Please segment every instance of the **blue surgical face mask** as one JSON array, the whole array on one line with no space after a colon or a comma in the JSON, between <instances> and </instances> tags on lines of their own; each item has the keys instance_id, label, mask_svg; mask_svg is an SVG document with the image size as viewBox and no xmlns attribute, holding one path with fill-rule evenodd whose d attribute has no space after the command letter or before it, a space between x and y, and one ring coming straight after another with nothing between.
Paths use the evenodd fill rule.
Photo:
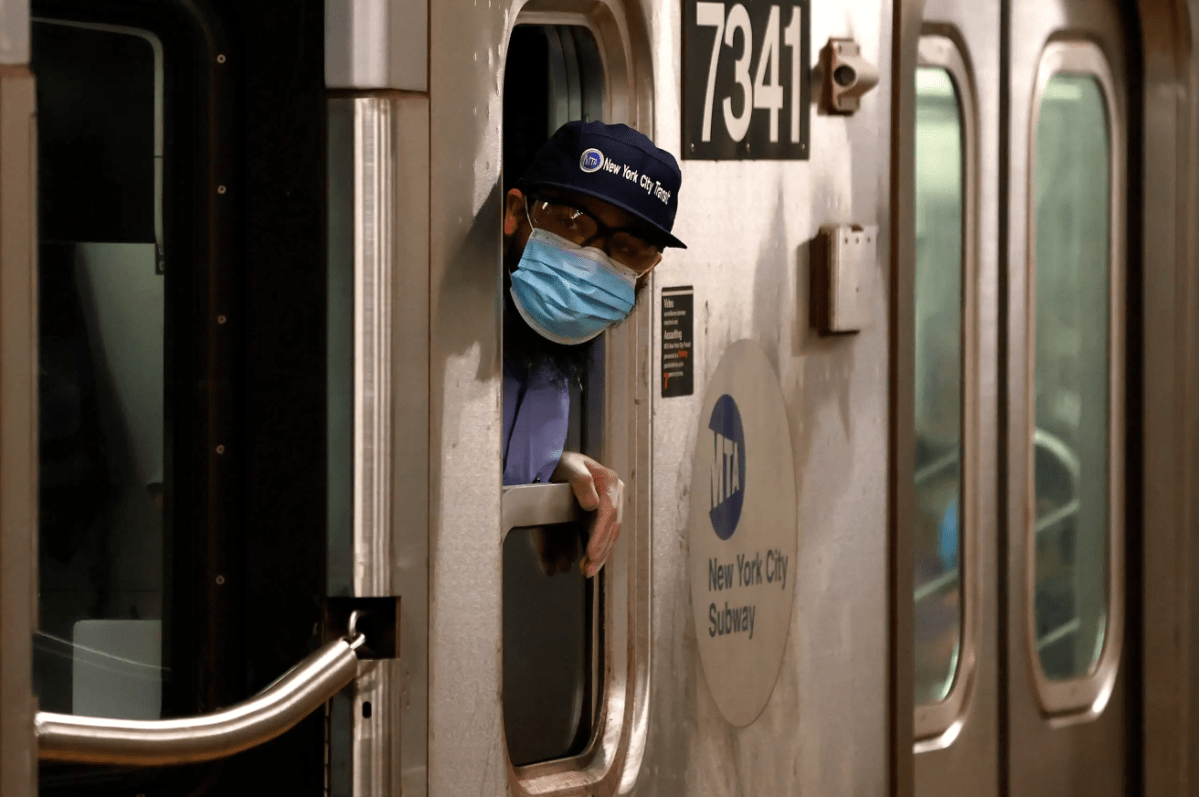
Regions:
<instances>
[{"instance_id":1,"label":"blue surgical face mask","mask_svg":"<svg viewBox=\"0 0 1199 797\"><path fill-rule=\"evenodd\" d=\"M548 340L565 345L579 344L594 338L609 326L626 318L634 306L637 273L615 262L600 250L575 244L551 232L534 228L525 246L521 260L511 276L511 294L518 312L529 326Z\"/></svg>"}]
</instances>

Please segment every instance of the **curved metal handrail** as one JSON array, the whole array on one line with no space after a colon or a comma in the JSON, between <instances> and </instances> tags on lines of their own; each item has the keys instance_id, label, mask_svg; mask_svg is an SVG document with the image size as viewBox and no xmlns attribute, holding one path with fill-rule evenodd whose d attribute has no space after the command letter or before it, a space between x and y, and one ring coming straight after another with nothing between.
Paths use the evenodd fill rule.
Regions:
<instances>
[{"instance_id":1,"label":"curved metal handrail","mask_svg":"<svg viewBox=\"0 0 1199 797\"><path fill-rule=\"evenodd\" d=\"M40 760L111 765L165 765L201 762L226 757L271 740L290 729L355 679L358 669L357 649L365 639L359 634L353 641L337 640L324 645L253 698L220 711L188 718L161 720L124 720L38 712L35 721Z\"/></svg>"}]
</instances>

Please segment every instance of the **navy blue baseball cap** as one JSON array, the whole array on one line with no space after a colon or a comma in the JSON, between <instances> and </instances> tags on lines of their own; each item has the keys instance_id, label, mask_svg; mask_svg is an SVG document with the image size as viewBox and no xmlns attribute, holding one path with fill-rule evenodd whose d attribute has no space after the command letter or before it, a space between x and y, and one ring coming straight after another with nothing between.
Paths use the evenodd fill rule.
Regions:
<instances>
[{"instance_id":1,"label":"navy blue baseball cap","mask_svg":"<svg viewBox=\"0 0 1199 797\"><path fill-rule=\"evenodd\" d=\"M681 175L676 159L669 153L657 147L644 135L623 124L571 121L559 128L541 148L519 182L520 188L553 187L574 191L600 199L624 210L646 223L648 227L660 233L661 243L667 246L687 248L671 231L677 210Z\"/></svg>"}]
</instances>

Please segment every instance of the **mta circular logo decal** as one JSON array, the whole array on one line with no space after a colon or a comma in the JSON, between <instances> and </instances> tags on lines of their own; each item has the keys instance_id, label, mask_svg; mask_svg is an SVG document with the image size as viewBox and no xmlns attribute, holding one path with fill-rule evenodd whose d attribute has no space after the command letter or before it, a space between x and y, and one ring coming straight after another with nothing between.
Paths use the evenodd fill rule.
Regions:
<instances>
[{"instance_id":1,"label":"mta circular logo decal","mask_svg":"<svg viewBox=\"0 0 1199 797\"><path fill-rule=\"evenodd\" d=\"M716 535L722 540L728 540L737 529L742 510L746 475L745 442L741 416L735 401L730 395L724 394L716 401L708 426L711 432L712 446L710 520Z\"/></svg>"},{"instance_id":2,"label":"mta circular logo decal","mask_svg":"<svg viewBox=\"0 0 1199 797\"><path fill-rule=\"evenodd\" d=\"M591 148L583 151L580 161L580 169L586 173L591 173L600 169L604 161L604 155L597 149Z\"/></svg>"}]
</instances>

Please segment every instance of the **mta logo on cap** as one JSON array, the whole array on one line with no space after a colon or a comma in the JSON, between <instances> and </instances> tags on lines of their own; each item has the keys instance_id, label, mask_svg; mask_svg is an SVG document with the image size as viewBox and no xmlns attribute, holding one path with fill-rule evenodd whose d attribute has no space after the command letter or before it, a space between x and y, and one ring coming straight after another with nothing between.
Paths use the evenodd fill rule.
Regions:
<instances>
[{"instance_id":1,"label":"mta logo on cap","mask_svg":"<svg viewBox=\"0 0 1199 797\"><path fill-rule=\"evenodd\" d=\"M592 173L600 169L604 161L604 156L598 149L590 148L583 152L580 161L580 168L583 172Z\"/></svg>"},{"instance_id":2,"label":"mta logo on cap","mask_svg":"<svg viewBox=\"0 0 1199 797\"><path fill-rule=\"evenodd\" d=\"M648 230L657 233L656 238L665 246L686 247L671 233L678 206L678 197L682 176L676 160L671 154L659 148L644 135L623 124L571 121L559 128L539 150L521 178L520 187L526 191L540 187L552 187L570 190L602 200L640 219Z\"/></svg>"}]
</instances>

